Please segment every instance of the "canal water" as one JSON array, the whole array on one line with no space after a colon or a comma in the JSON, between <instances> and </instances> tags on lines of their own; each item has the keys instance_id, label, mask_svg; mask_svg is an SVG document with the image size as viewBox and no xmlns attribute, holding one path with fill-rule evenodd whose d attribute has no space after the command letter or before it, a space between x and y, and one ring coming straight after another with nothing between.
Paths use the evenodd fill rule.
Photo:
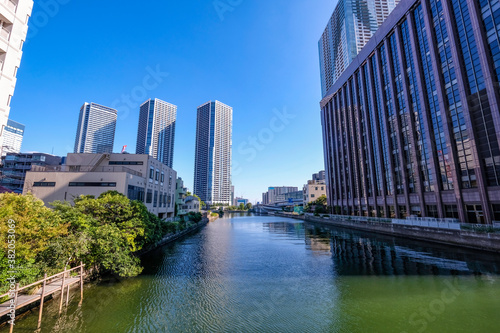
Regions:
<instances>
[{"instance_id":1,"label":"canal water","mask_svg":"<svg viewBox=\"0 0 500 333\"><path fill-rule=\"evenodd\" d=\"M61 316L58 315L58 300L46 303L42 332L323 332L500 332L500 257L492 254L325 226L276 217L239 216L224 218L210 224L198 233L158 250L143 259L144 273L135 279L86 285L84 303L79 307L79 292L74 290L70 303ZM14 332L35 332L38 316L36 311L18 320ZM5 326L0 332L8 332Z\"/></svg>"}]
</instances>

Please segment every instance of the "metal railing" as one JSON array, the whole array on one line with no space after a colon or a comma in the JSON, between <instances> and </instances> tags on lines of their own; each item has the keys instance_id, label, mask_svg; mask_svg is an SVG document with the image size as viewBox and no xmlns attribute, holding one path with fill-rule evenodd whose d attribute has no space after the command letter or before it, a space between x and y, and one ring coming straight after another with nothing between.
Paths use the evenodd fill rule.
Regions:
<instances>
[{"instance_id":1,"label":"metal railing","mask_svg":"<svg viewBox=\"0 0 500 333\"><path fill-rule=\"evenodd\" d=\"M412 226L461 231L459 230L483 233L485 232L490 233L500 233L500 222L494 220L492 224L479 224L461 223L458 219L452 218L408 217L404 219L380 218L376 217L365 217L345 215L340 215L322 214L316 217L330 220L345 221L371 222L389 224ZM315 216L311 213L305 213L309 216Z\"/></svg>"}]
</instances>

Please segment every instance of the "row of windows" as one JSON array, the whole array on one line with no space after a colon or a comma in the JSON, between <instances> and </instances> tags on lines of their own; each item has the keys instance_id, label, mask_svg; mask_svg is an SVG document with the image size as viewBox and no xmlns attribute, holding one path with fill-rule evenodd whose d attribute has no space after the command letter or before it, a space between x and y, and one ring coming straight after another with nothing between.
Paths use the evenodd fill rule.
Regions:
<instances>
[{"instance_id":1,"label":"row of windows","mask_svg":"<svg viewBox=\"0 0 500 333\"><path fill-rule=\"evenodd\" d=\"M116 182L70 182L69 185L71 187L115 187L117 186ZM56 182L34 182L33 186L36 187L54 187L56 186Z\"/></svg>"},{"instance_id":2,"label":"row of windows","mask_svg":"<svg viewBox=\"0 0 500 333\"><path fill-rule=\"evenodd\" d=\"M500 80L500 0L479 0L484 30L478 31L472 23L469 2L456 0L425 0L425 4L418 3L384 40L323 109L323 134L325 139L327 171L331 178L329 192L334 200L413 193L420 189L425 192L479 187L477 171L484 172L486 185L500 186L500 150L493 111L498 109L497 103L490 105L493 96L489 96L483 71L493 64ZM476 39L482 34L488 38L490 57L488 64L481 60L478 45L483 39ZM425 5L430 12L429 20L425 19Z\"/></svg>"},{"instance_id":3,"label":"row of windows","mask_svg":"<svg viewBox=\"0 0 500 333\"><path fill-rule=\"evenodd\" d=\"M109 165L142 165L145 164L141 161L111 161L110 160Z\"/></svg>"}]
</instances>

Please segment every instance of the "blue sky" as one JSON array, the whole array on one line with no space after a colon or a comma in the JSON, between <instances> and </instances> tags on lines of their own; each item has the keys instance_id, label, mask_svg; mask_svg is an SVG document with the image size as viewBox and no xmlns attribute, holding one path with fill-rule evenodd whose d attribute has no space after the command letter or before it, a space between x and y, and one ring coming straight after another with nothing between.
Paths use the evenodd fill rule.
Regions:
<instances>
[{"instance_id":1,"label":"blue sky","mask_svg":"<svg viewBox=\"0 0 500 333\"><path fill-rule=\"evenodd\" d=\"M235 0L167 1L153 0L140 2L127 0L115 1L40 0L35 2L15 95L12 101L10 118L26 125L23 151L37 151L65 155L73 150L79 109L84 102L93 102L117 108L119 113L114 151L120 152L122 145L128 145L128 152L135 152L139 105L148 98L159 98L178 106L174 167L191 190L193 181L196 108L205 102L216 99L233 107L233 181L237 194L258 202L268 186L302 186L312 174L324 168L319 103L321 96L317 42L335 6L336 0L299 1L295 0Z\"/></svg>"}]
</instances>

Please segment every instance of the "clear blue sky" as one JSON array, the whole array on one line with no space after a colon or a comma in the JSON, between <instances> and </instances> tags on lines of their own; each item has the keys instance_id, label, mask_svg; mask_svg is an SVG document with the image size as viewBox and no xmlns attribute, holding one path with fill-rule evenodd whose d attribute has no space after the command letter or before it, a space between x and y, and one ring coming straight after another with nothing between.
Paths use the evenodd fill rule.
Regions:
<instances>
[{"instance_id":1,"label":"clear blue sky","mask_svg":"<svg viewBox=\"0 0 500 333\"><path fill-rule=\"evenodd\" d=\"M299 1L295 0L266 0L219 1L219 4L240 3L217 11L212 0L192 1L80 1L72 0L63 5L43 7L42 3L58 3L58 0L35 0L29 37L25 46L15 94L12 101L10 118L26 125L23 151L37 151L65 155L73 149L79 109L85 101L117 107L119 114L114 150L118 153L123 145L128 145L128 152L135 152L139 105L148 98L158 98L178 105L174 167L191 190L193 180L196 108L205 102L216 99L233 107L233 162L235 166L233 180L237 194L258 202L268 186L302 186L312 174L324 168L319 103L321 97L317 42L335 6L336 0ZM275 120L277 110L294 116L283 121ZM159 71L155 79L149 73Z\"/></svg>"}]
</instances>

